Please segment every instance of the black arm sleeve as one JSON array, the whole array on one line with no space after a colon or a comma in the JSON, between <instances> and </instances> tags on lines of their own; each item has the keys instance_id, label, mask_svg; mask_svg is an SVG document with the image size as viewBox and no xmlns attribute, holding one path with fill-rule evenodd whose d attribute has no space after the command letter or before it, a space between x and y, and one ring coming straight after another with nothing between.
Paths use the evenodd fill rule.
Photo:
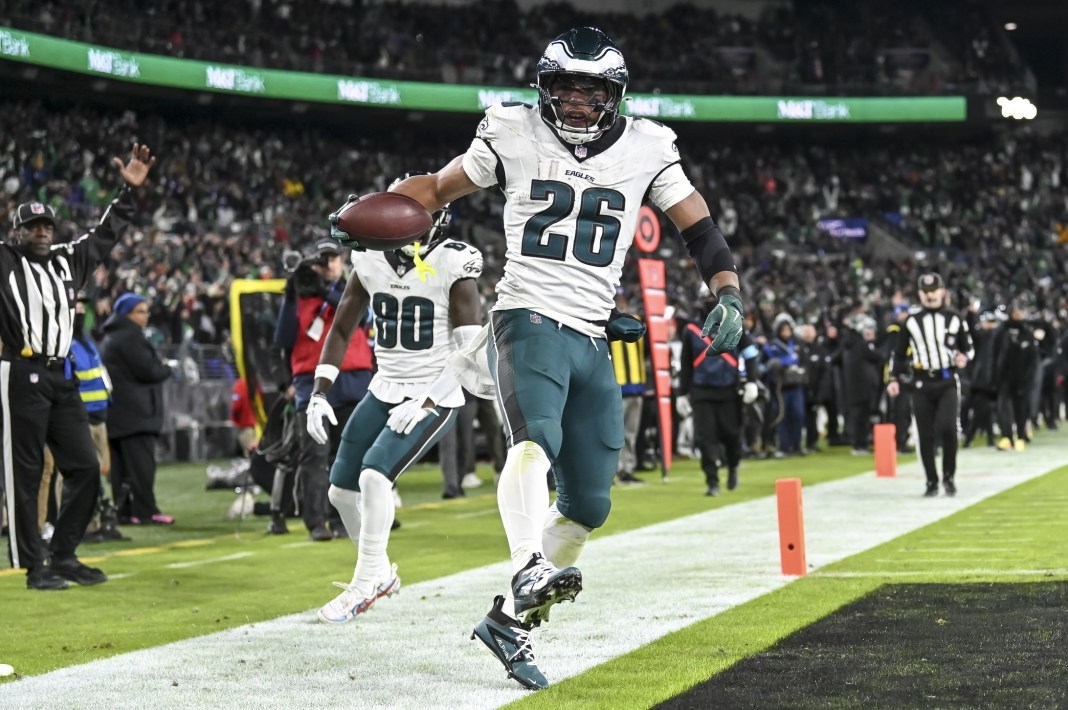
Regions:
<instances>
[{"instance_id":1,"label":"black arm sleeve","mask_svg":"<svg viewBox=\"0 0 1068 710\"><path fill-rule=\"evenodd\" d=\"M710 217L705 217L681 232L681 236L704 282L708 283L715 274L725 271L738 272L732 254L723 235Z\"/></svg>"}]
</instances>

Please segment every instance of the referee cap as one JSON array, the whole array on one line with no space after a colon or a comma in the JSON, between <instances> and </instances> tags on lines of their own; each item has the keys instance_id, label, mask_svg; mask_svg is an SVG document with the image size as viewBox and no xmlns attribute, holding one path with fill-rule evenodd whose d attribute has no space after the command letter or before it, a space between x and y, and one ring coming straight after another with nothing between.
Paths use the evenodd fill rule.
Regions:
<instances>
[{"instance_id":1,"label":"referee cap","mask_svg":"<svg viewBox=\"0 0 1068 710\"><path fill-rule=\"evenodd\" d=\"M18 228L33 221L44 220L55 226L56 220L54 209L49 205L44 204L40 202L30 202L19 205L13 218L13 227Z\"/></svg>"},{"instance_id":2,"label":"referee cap","mask_svg":"<svg viewBox=\"0 0 1068 710\"><path fill-rule=\"evenodd\" d=\"M920 276L918 282L918 289L921 291L934 291L943 288L943 280L939 274L931 272L932 273L926 273Z\"/></svg>"}]
</instances>

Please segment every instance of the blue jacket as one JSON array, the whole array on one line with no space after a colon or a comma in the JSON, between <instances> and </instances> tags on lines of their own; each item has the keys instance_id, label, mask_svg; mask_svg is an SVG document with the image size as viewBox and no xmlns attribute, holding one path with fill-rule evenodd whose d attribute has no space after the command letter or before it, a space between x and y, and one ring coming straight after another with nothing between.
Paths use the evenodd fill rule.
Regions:
<instances>
[{"instance_id":1,"label":"blue jacket","mask_svg":"<svg viewBox=\"0 0 1068 710\"><path fill-rule=\"evenodd\" d=\"M72 340L70 350L74 360L75 375L79 381L80 396L92 421L104 421L110 398L111 384L99 352L92 339L87 337L83 340L76 335Z\"/></svg>"}]
</instances>

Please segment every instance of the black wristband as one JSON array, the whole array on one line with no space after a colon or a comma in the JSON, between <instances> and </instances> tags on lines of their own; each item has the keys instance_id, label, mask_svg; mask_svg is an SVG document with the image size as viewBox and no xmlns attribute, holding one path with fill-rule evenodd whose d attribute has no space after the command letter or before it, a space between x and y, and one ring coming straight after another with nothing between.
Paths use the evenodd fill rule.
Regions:
<instances>
[{"instance_id":1,"label":"black wristband","mask_svg":"<svg viewBox=\"0 0 1068 710\"><path fill-rule=\"evenodd\" d=\"M716 294L717 299L721 301L727 296L732 296L737 299L740 304L742 301L742 295L739 288L732 285L727 285L720 288Z\"/></svg>"},{"instance_id":2,"label":"black wristband","mask_svg":"<svg viewBox=\"0 0 1068 710\"><path fill-rule=\"evenodd\" d=\"M738 272L733 257L725 239L711 217L704 217L680 233L704 282L710 281L715 274L725 271Z\"/></svg>"}]
</instances>

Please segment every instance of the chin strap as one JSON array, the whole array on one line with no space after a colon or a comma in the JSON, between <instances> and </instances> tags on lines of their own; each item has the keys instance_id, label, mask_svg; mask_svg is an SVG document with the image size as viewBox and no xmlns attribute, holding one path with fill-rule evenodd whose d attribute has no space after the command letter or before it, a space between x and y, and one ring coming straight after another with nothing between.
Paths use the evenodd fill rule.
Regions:
<instances>
[{"instance_id":1,"label":"chin strap","mask_svg":"<svg viewBox=\"0 0 1068 710\"><path fill-rule=\"evenodd\" d=\"M420 280L425 283L427 275L436 275L436 270L430 266L427 262L422 259L420 255L420 242L413 242L413 258Z\"/></svg>"}]
</instances>

